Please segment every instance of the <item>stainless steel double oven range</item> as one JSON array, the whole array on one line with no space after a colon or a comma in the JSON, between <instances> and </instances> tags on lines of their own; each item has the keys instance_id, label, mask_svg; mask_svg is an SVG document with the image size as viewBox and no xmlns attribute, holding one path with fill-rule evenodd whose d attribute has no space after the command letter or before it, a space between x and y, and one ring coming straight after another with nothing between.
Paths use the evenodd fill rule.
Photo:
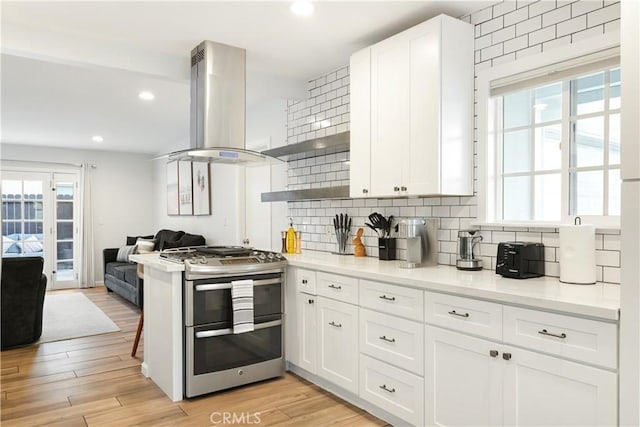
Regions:
<instances>
[{"instance_id":1,"label":"stainless steel double oven range","mask_svg":"<svg viewBox=\"0 0 640 427\"><path fill-rule=\"evenodd\" d=\"M283 375L284 371L283 290L286 261L281 254L238 247L198 247L170 249L162 252L160 257L185 264L183 295L184 329L184 396L188 398ZM254 331L238 334L233 333L233 313L231 293L232 281L253 279L254 293Z\"/></svg>"}]
</instances>

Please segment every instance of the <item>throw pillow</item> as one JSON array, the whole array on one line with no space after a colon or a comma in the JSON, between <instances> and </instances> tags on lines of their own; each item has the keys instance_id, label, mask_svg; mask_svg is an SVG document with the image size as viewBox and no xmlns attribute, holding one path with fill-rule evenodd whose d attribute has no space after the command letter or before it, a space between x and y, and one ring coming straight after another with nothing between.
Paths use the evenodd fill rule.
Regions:
<instances>
[{"instance_id":1,"label":"throw pillow","mask_svg":"<svg viewBox=\"0 0 640 427\"><path fill-rule=\"evenodd\" d=\"M129 246L124 246L120 248L119 248L116 260L118 262L130 262L129 258L134 252L136 247L135 245L131 245Z\"/></svg>"},{"instance_id":2,"label":"throw pillow","mask_svg":"<svg viewBox=\"0 0 640 427\"><path fill-rule=\"evenodd\" d=\"M31 236L26 239L25 240L22 245L23 249L23 253L27 254L32 253L39 253L43 251L43 247L42 242L38 241L39 240L35 236Z\"/></svg>"},{"instance_id":3,"label":"throw pillow","mask_svg":"<svg viewBox=\"0 0 640 427\"><path fill-rule=\"evenodd\" d=\"M137 240L140 238L145 239L153 239L154 237L153 235L149 235L145 236L139 235L141 236L127 236L126 239L126 245L135 245Z\"/></svg>"},{"instance_id":4,"label":"throw pillow","mask_svg":"<svg viewBox=\"0 0 640 427\"><path fill-rule=\"evenodd\" d=\"M154 249L156 241L153 239L148 239L138 238L136 242L136 253L142 254L146 253L150 253L154 251Z\"/></svg>"}]
</instances>

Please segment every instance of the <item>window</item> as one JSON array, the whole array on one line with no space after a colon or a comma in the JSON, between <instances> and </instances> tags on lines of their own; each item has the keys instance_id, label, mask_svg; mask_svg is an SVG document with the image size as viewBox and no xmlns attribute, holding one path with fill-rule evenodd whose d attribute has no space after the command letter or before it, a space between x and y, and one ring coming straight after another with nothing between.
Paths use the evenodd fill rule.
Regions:
<instances>
[{"instance_id":1,"label":"window","mask_svg":"<svg viewBox=\"0 0 640 427\"><path fill-rule=\"evenodd\" d=\"M574 215L609 217L620 215L620 68L609 66L603 69L585 71L554 80L547 78L529 84L519 83L501 91L496 89L489 101L489 132L494 139L495 173L495 212L497 219L508 221L538 221L561 222Z\"/></svg>"}]
</instances>

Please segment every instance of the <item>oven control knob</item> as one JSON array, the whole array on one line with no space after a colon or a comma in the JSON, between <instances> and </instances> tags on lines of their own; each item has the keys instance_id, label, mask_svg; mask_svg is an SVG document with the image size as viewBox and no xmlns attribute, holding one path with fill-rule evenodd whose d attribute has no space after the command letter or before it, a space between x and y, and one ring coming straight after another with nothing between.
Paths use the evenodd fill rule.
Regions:
<instances>
[{"instance_id":1,"label":"oven control knob","mask_svg":"<svg viewBox=\"0 0 640 427\"><path fill-rule=\"evenodd\" d=\"M199 262L201 263L199 264L207 264L207 260L206 257L201 257Z\"/></svg>"},{"instance_id":2,"label":"oven control knob","mask_svg":"<svg viewBox=\"0 0 640 427\"><path fill-rule=\"evenodd\" d=\"M274 254L273 253L269 253L267 257L270 259L273 259L274 258Z\"/></svg>"},{"instance_id":3,"label":"oven control knob","mask_svg":"<svg viewBox=\"0 0 640 427\"><path fill-rule=\"evenodd\" d=\"M284 256L280 253L276 253L275 256L277 259L282 259L283 257Z\"/></svg>"},{"instance_id":4,"label":"oven control knob","mask_svg":"<svg viewBox=\"0 0 640 427\"><path fill-rule=\"evenodd\" d=\"M264 253L260 253L258 256L259 259L264 260L266 257Z\"/></svg>"}]
</instances>

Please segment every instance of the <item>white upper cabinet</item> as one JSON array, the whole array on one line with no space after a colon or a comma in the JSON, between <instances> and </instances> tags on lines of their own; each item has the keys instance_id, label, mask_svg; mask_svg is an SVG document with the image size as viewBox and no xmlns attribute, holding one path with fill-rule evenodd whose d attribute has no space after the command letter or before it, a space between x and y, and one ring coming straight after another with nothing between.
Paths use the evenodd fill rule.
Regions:
<instances>
[{"instance_id":1,"label":"white upper cabinet","mask_svg":"<svg viewBox=\"0 0 640 427\"><path fill-rule=\"evenodd\" d=\"M351 56L351 197L382 197L412 195L471 195L473 189L473 26L445 15L441 15L356 53Z\"/></svg>"}]
</instances>

